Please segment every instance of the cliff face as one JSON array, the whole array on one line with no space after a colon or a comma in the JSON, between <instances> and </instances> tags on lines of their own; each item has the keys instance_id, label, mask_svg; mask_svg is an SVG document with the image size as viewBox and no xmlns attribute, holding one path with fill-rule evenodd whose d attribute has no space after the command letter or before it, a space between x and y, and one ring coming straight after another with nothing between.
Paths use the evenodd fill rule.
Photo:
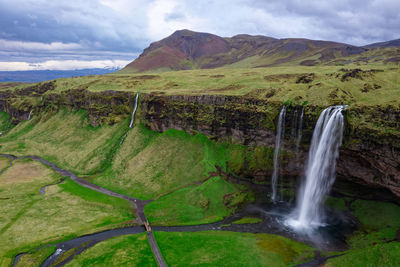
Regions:
<instances>
[{"instance_id":1,"label":"cliff face","mask_svg":"<svg viewBox=\"0 0 400 267\"><path fill-rule=\"evenodd\" d=\"M268 103L264 101L230 96L153 96L142 96L141 106L144 123L153 130L164 131L169 128L180 129L190 132L200 132L216 140L222 140L242 144L248 146L261 146L274 147L275 139L275 126L282 103ZM351 108L345 112L346 122L346 128L337 168L338 177L350 180L367 186L387 188L400 197L400 107L375 108ZM304 110L303 129L303 136L298 156L294 155L295 151L295 139L293 135L293 128L296 110L298 113L301 107L288 107L286 123L284 146L285 150L282 167L282 174L292 176L297 176L301 174L315 124L323 107L306 106ZM270 178L271 168L261 171L254 168L250 176L259 177L260 173L266 179ZM374 125L370 125L372 121Z\"/></svg>"},{"instance_id":2,"label":"cliff face","mask_svg":"<svg viewBox=\"0 0 400 267\"><path fill-rule=\"evenodd\" d=\"M282 104L244 97L203 95L199 96L173 96L141 94L139 107L141 122L151 129L160 132L171 128L186 131L190 133L201 133L216 141L224 141L235 144L243 148L240 153L241 163L229 162L230 168L235 175L261 182L269 181L272 170L272 159L277 121ZM337 169L338 177L371 187L385 187L400 197L400 107L352 107L345 112L346 126ZM43 112L57 110L63 107L75 109L86 109L90 122L93 126L115 123L129 116L133 105L134 93L112 91L92 92L85 90L71 90L54 93L50 82L32 88L16 91L0 91L0 110L10 113L14 123L27 119L31 111L36 115ZM298 153L296 153L296 136L299 125L298 120L302 106L289 106L287 108L285 136L282 154L281 174L288 177L295 177L302 173L314 126L323 107L308 105L304 107L303 134Z\"/></svg>"}]
</instances>

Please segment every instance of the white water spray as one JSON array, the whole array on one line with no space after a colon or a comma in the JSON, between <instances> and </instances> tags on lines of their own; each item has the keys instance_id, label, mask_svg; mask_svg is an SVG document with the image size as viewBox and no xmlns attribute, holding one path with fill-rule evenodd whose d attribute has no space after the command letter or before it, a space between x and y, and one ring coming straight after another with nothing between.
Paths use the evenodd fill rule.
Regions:
<instances>
[{"instance_id":1,"label":"white water spray","mask_svg":"<svg viewBox=\"0 0 400 267\"><path fill-rule=\"evenodd\" d=\"M310 230L324 224L323 217L323 204L326 195L330 190L335 180L336 162L339 155L339 148L342 142L342 137L344 122L342 112L347 106L333 106L324 110L321 114L315 127L306 168L306 178L303 184L300 188L297 207L293 217L287 221L288 225L296 229L305 230Z\"/></svg>"},{"instance_id":2,"label":"white water spray","mask_svg":"<svg viewBox=\"0 0 400 267\"><path fill-rule=\"evenodd\" d=\"M272 201L276 201L277 189L278 176L279 164L279 151L281 142L281 138L284 137L285 125L286 110L286 106L283 106L280 112L279 117L276 136L274 152L274 159L273 163L274 167L272 177L272 195L271 197Z\"/></svg>"},{"instance_id":3,"label":"white water spray","mask_svg":"<svg viewBox=\"0 0 400 267\"><path fill-rule=\"evenodd\" d=\"M138 99L139 93L137 93L135 99L134 107L132 112L130 124L129 123L129 128L132 128L135 116L136 111L137 109L138 103Z\"/></svg>"}]
</instances>

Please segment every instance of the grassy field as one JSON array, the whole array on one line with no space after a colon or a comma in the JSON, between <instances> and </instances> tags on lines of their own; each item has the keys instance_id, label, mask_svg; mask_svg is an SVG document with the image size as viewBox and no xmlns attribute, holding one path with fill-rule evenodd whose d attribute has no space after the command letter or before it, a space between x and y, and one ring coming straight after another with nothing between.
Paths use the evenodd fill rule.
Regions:
<instances>
[{"instance_id":1,"label":"grassy field","mask_svg":"<svg viewBox=\"0 0 400 267\"><path fill-rule=\"evenodd\" d=\"M249 198L248 193L241 191L240 187L229 183L218 177L214 177L199 185L192 185L169 194L149 204L144 208L149 222L153 225L187 225L194 224L209 223L222 220L225 217L230 215L237 210L239 204L241 204Z\"/></svg>"},{"instance_id":2,"label":"grassy field","mask_svg":"<svg viewBox=\"0 0 400 267\"><path fill-rule=\"evenodd\" d=\"M339 102L352 106L357 105L398 105L400 101L400 75L400 66L392 64L370 63L368 64L355 64L343 66L288 66L261 68L235 68L226 68L195 70L160 72L140 74L125 74L120 72L99 76L89 76L57 79L55 83L55 92L70 89L77 89L86 88L92 91L112 90L150 93L155 92L166 94L180 94L201 95L205 94L218 95L243 95L265 100L282 102L289 101L300 104L305 102L316 105L330 105ZM30 85L21 85L14 88L19 88ZM362 70L351 73L355 69Z\"/></svg>"},{"instance_id":3,"label":"grassy field","mask_svg":"<svg viewBox=\"0 0 400 267\"><path fill-rule=\"evenodd\" d=\"M84 111L76 112L72 112L66 110L53 114L45 114L37 121L24 121L19 124L4 136L0 138L0 152L5 153L10 153L16 155L38 155L78 174L93 172L102 169L106 165L114 145L118 143L120 138L128 128L127 121L111 126L106 125L95 128L89 125Z\"/></svg>"},{"instance_id":4,"label":"grassy field","mask_svg":"<svg viewBox=\"0 0 400 267\"><path fill-rule=\"evenodd\" d=\"M13 166L5 171L0 177L0 266L7 265L18 252L32 252L33 248L49 243L66 239L85 234L103 230L111 227L115 227L122 222L130 221L135 217L131 212L130 204L126 201L103 195L81 187L73 182L68 180L60 184L47 187L45 195L39 193L42 186L59 182L61 177L45 166L40 163L25 159L14 161Z\"/></svg>"},{"instance_id":5,"label":"grassy field","mask_svg":"<svg viewBox=\"0 0 400 267\"><path fill-rule=\"evenodd\" d=\"M345 266L354 267L375 267L379 266L392 267L400 266L400 242L393 242L391 243L383 244L379 244L362 249L352 251L343 256L337 257L338 258L329 259L324 266L327 267L347 267Z\"/></svg>"},{"instance_id":6,"label":"grassy field","mask_svg":"<svg viewBox=\"0 0 400 267\"><path fill-rule=\"evenodd\" d=\"M157 264L152 253L150 246L147 240L146 234L137 234L133 235L116 237L99 243L85 251L81 254L77 256L69 263L65 266L71 267L86 266L102 266L106 267L111 266L157 266Z\"/></svg>"},{"instance_id":7,"label":"grassy field","mask_svg":"<svg viewBox=\"0 0 400 267\"><path fill-rule=\"evenodd\" d=\"M46 259L47 258L55 252L55 246L48 246L38 249L26 254L23 254L16 266L17 267L36 267L41 265Z\"/></svg>"},{"instance_id":8,"label":"grassy field","mask_svg":"<svg viewBox=\"0 0 400 267\"><path fill-rule=\"evenodd\" d=\"M155 232L155 237L165 260L169 266L275 266L290 266L304 261L313 257L313 249L305 245L280 236L265 234L255 234L228 232L204 231L206 232L183 232L179 233L163 232Z\"/></svg>"},{"instance_id":9,"label":"grassy field","mask_svg":"<svg viewBox=\"0 0 400 267\"><path fill-rule=\"evenodd\" d=\"M396 239L396 233L400 228L400 208L397 204L373 201L356 200L351 206L352 211L359 221L361 225L360 229L355 232L349 239L348 241L351 247L355 249L361 249L371 245Z\"/></svg>"}]
</instances>

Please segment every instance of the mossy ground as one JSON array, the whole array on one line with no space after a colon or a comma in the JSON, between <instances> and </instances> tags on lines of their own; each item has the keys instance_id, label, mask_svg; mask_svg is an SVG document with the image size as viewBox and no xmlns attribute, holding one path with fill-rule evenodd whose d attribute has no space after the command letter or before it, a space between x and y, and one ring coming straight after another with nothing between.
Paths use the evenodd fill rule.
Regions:
<instances>
[{"instance_id":1,"label":"mossy ground","mask_svg":"<svg viewBox=\"0 0 400 267\"><path fill-rule=\"evenodd\" d=\"M176 191L148 204L145 209L149 222L153 225L184 225L208 223L219 221L230 215L237 210L239 205L249 201L251 197L248 192L236 185L230 184L219 177L215 177L206 181L200 185L195 184Z\"/></svg>"},{"instance_id":2,"label":"mossy ground","mask_svg":"<svg viewBox=\"0 0 400 267\"><path fill-rule=\"evenodd\" d=\"M46 258L53 254L55 251L55 246L47 246L42 248L33 250L33 251L22 255L18 262L15 266L18 267L35 267L39 266L44 262Z\"/></svg>"},{"instance_id":3,"label":"mossy ground","mask_svg":"<svg viewBox=\"0 0 400 267\"><path fill-rule=\"evenodd\" d=\"M100 194L81 187L69 180L57 185L47 187L45 195L39 193L41 187L50 184L55 184L60 181L61 177L42 164L31 160L26 159L13 161L13 166L7 169L0 177L0 197L1 201L0 212L0 265L8 264L17 253L26 252L45 244L61 240L118 226L119 224L134 219L129 202Z\"/></svg>"},{"instance_id":4,"label":"mossy ground","mask_svg":"<svg viewBox=\"0 0 400 267\"><path fill-rule=\"evenodd\" d=\"M95 245L74 258L72 261L65 266L71 267L86 266L102 266L106 267L111 266L158 266L153 255L149 244L147 240L146 234L138 234L126 236L122 236L109 239Z\"/></svg>"},{"instance_id":5,"label":"mossy ground","mask_svg":"<svg viewBox=\"0 0 400 267\"><path fill-rule=\"evenodd\" d=\"M236 221L232 222L232 224L247 224L258 223L262 222L262 219L258 218L250 217L245 217L243 218L242 218Z\"/></svg>"},{"instance_id":6,"label":"mossy ground","mask_svg":"<svg viewBox=\"0 0 400 267\"><path fill-rule=\"evenodd\" d=\"M265 234L254 234L229 232L204 231L206 232L182 232L178 233L164 232L155 232L154 234L164 258L168 265L173 266L287 266L302 262L313 257L313 249L305 245L280 236Z\"/></svg>"}]
</instances>

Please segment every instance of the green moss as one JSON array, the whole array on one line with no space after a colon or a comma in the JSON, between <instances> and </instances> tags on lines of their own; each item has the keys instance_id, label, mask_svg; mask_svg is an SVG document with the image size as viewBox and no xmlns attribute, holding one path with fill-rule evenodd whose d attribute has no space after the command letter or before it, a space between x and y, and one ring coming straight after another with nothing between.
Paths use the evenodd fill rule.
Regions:
<instances>
[{"instance_id":1,"label":"green moss","mask_svg":"<svg viewBox=\"0 0 400 267\"><path fill-rule=\"evenodd\" d=\"M48 257L51 255L55 252L55 246L47 246L39 249L36 249L31 252L22 255L17 264L16 267L33 267L40 266L46 259Z\"/></svg>"},{"instance_id":2,"label":"green moss","mask_svg":"<svg viewBox=\"0 0 400 267\"><path fill-rule=\"evenodd\" d=\"M137 234L133 235L116 237L103 241L88 249L79 255L75 257L72 261L65 265L69 267L82 266L106 266L104 267L113 266L158 266L153 255L149 244L147 240L146 234Z\"/></svg>"},{"instance_id":3,"label":"green moss","mask_svg":"<svg viewBox=\"0 0 400 267\"><path fill-rule=\"evenodd\" d=\"M242 218L236 221L232 222L234 224L249 224L258 223L262 222L262 219L258 218L250 217L245 217L243 218Z\"/></svg>"},{"instance_id":4,"label":"green moss","mask_svg":"<svg viewBox=\"0 0 400 267\"><path fill-rule=\"evenodd\" d=\"M325 265L327 267L373 267L380 266L391 267L400 266L400 243L396 242L385 244L379 244L361 249L357 250L353 250L345 254L347 255L329 259Z\"/></svg>"},{"instance_id":5,"label":"green moss","mask_svg":"<svg viewBox=\"0 0 400 267\"><path fill-rule=\"evenodd\" d=\"M228 232L223 232L205 231L207 232L183 232L179 233L159 232L154 233L155 237L166 262L171 266L189 266L193 265L202 266L283 266L294 265L313 257L312 248L305 245L280 236L265 234L255 234Z\"/></svg>"},{"instance_id":6,"label":"green moss","mask_svg":"<svg viewBox=\"0 0 400 267\"><path fill-rule=\"evenodd\" d=\"M373 201L357 200L351 205L351 209L361 224L360 229L351 235L348 241L353 248L362 248L372 244L388 241L394 239L397 231L400 227L400 207L395 204L391 203Z\"/></svg>"},{"instance_id":7,"label":"green moss","mask_svg":"<svg viewBox=\"0 0 400 267\"><path fill-rule=\"evenodd\" d=\"M205 223L209 223L221 220L225 217L233 213L240 205L249 201L249 193L241 190L238 186L229 183L217 176L206 181L200 185L192 185L178 190L146 205L145 210L149 222L154 225L191 225Z\"/></svg>"}]
</instances>

